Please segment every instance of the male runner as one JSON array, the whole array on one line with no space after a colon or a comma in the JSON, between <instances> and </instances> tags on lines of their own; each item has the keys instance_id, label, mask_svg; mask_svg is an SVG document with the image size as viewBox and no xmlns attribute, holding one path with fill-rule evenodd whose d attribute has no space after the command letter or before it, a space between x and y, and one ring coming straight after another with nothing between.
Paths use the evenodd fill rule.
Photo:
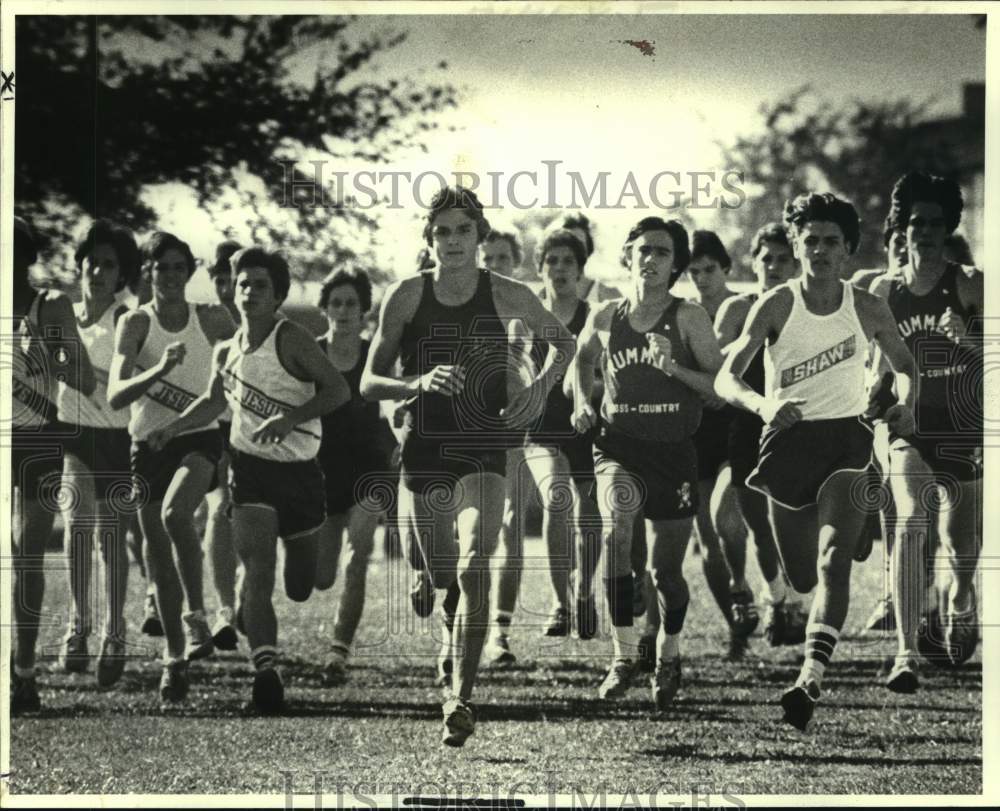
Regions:
<instances>
[{"instance_id":1,"label":"male runner","mask_svg":"<svg viewBox=\"0 0 1000 811\"><path fill-rule=\"evenodd\" d=\"M436 587L449 589L443 605L445 631L453 645L451 692L444 704L444 744L460 747L474 730L471 695L489 621L489 566L497 543L503 505L507 447L523 436L523 428L543 407L548 391L560 379L574 351L572 337L525 285L476 267L477 248L490 229L477 196L462 187L450 187L435 194L424 230L425 241L436 251L437 268L396 283L387 292L361 384L362 395L371 399L407 400L401 447L402 471L400 494ZM509 323L518 318L530 332L553 336L546 362L531 385L508 396ZM392 374L396 358L402 359L402 375Z\"/></svg>"},{"instance_id":2,"label":"male runner","mask_svg":"<svg viewBox=\"0 0 1000 811\"><path fill-rule=\"evenodd\" d=\"M893 367L902 401L886 412L886 420L904 435L912 432L914 362L898 334L886 305L842 280L844 264L857 248L861 225L852 204L829 194L803 194L786 203L784 220L804 275L770 290L751 308L744 330L729 353L715 383L719 396L762 417L767 427L761 439L759 462L746 484L768 496L772 527L791 585L802 594L818 583L806 633L805 658L797 683L781 696L785 722L806 732L818 700L824 671L831 659L847 612L852 561L868 514L860 496L869 479L873 429L861 418L866 408L865 359L868 342L875 339ZM765 347L766 396L755 392L742 378L759 348Z\"/></svg>"}]
</instances>

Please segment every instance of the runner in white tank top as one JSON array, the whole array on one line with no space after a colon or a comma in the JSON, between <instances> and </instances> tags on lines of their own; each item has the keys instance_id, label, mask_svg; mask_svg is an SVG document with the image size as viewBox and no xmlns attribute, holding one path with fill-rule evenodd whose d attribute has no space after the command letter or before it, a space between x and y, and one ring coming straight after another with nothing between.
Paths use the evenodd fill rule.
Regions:
<instances>
[{"instance_id":1,"label":"runner in white tank top","mask_svg":"<svg viewBox=\"0 0 1000 811\"><path fill-rule=\"evenodd\" d=\"M139 272L139 257L134 238L128 230L101 220L93 224L75 251L82 301L74 306L78 334L94 370L97 388L88 398L61 382L57 388L58 421L73 428L66 431L63 483L76 495L64 511L64 532L70 575L68 579L74 612L59 657L62 668L70 672L84 672L89 666L87 641L91 628L90 580L92 551L95 538L100 542L105 573L104 618L103 637L97 663L97 682L107 688L119 680L125 664L125 632L124 607L128 576L126 533L134 508L129 463L130 440L126 429L128 413L112 409L107 400L108 374L113 354L115 323L125 310L115 297Z\"/></svg>"},{"instance_id":2,"label":"runner in white tank top","mask_svg":"<svg viewBox=\"0 0 1000 811\"><path fill-rule=\"evenodd\" d=\"M291 286L288 266L282 255L253 247L239 251L231 258L242 325L235 337L216 348L208 388L181 417L150 436L153 447L168 446L177 436L213 422L226 406L227 396L233 414L231 484L233 504L233 532L245 570L236 625L245 628L256 672L250 706L262 714L278 713L284 705L284 686L275 668L277 629L272 602L276 537L285 541L284 584L288 598L304 602L312 591L317 565L317 539L325 518L323 474L316 457L321 437L320 416L346 403L351 396L346 382L325 356L310 333L276 313Z\"/></svg>"},{"instance_id":3,"label":"runner in white tank top","mask_svg":"<svg viewBox=\"0 0 1000 811\"><path fill-rule=\"evenodd\" d=\"M188 692L187 660L208 655L215 649L204 613L201 545L194 521L194 512L212 485L222 446L217 427L178 436L162 447L148 441L152 433L183 411L207 385L211 366L210 346L233 335L234 326L225 308L211 305L190 306L185 297L185 287L196 266L189 245L169 233L155 232L144 245L144 260L152 281L153 301L125 315L119 322L108 388L109 403L117 409L132 405L132 474L142 505L138 516L147 544L147 559L156 590L160 616L166 638L166 659L160 689L161 699L168 702L182 701ZM190 642L185 650L185 624ZM181 614L186 599L188 614ZM179 567L175 569L174 546Z\"/></svg>"},{"instance_id":4,"label":"runner in white tank top","mask_svg":"<svg viewBox=\"0 0 1000 811\"><path fill-rule=\"evenodd\" d=\"M914 362L896 330L886 303L843 282L845 261L856 249L861 227L854 206L829 194L804 194L785 204L785 223L804 277L768 291L755 303L716 380L716 392L733 404L761 415L767 426L761 440L759 463L746 482L769 497L771 521L792 588L803 594L818 584L806 632L806 657L797 683L781 697L785 721L803 731L809 727L820 692L820 684L846 616L852 563L867 515L864 503L872 445L872 430L858 417L865 409L863 352L870 339L878 343L896 373L900 402L886 413L886 420L902 435L913 431ZM765 395L758 394L741 379L758 349L767 344Z\"/></svg>"}]
</instances>

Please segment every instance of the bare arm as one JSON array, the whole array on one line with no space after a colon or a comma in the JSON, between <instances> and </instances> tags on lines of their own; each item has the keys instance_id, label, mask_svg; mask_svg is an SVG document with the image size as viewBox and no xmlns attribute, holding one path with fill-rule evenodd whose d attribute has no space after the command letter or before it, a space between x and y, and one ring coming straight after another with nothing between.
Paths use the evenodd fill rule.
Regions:
<instances>
[{"instance_id":1,"label":"bare arm","mask_svg":"<svg viewBox=\"0 0 1000 811\"><path fill-rule=\"evenodd\" d=\"M218 344L213 352L212 371L206 391L197 399L175 420L163 428L152 433L147 440L150 446L155 450L159 450L175 437L181 434L209 424L225 411L226 405L222 373L229 348L229 344Z\"/></svg>"},{"instance_id":2,"label":"bare arm","mask_svg":"<svg viewBox=\"0 0 1000 811\"><path fill-rule=\"evenodd\" d=\"M282 416L290 424L289 430L299 424L332 412L350 400L350 389L343 375L334 367L311 334L304 327L288 321L282 328L279 338L280 359L283 365L301 379L312 381L316 387L316 394L304 403Z\"/></svg>"},{"instance_id":3,"label":"bare arm","mask_svg":"<svg viewBox=\"0 0 1000 811\"><path fill-rule=\"evenodd\" d=\"M96 377L88 354L84 349L80 338L72 305L69 299L63 294L46 292L39 303L38 314L43 340L50 357L65 369L64 380L65 384L87 396L92 395L96 388Z\"/></svg>"},{"instance_id":4,"label":"bare arm","mask_svg":"<svg viewBox=\"0 0 1000 811\"><path fill-rule=\"evenodd\" d=\"M577 431L583 434L596 424L596 415L591 404L593 394L595 366L604 348L600 333L609 329L612 314L617 303L613 301L591 310L586 322L577 339L577 346L571 370L574 410L573 422Z\"/></svg>"},{"instance_id":5,"label":"bare arm","mask_svg":"<svg viewBox=\"0 0 1000 811\"><path fill-rule=\"evenodd\" d=\"M678 324L681 334L693 356L699 369L689 369L676 363L671 358L668 368L670 374L706 398L716 399L714 384L716 374L721 367L723 360L711 321L706 311L699 305L683 301L678 312Z\"/></svg>"},{"instance_id":6,"label":"bare arm","mask_svg":"<svg viewBox=\"0 0 1000 811\"><path fill-rule=\"evenodd\" d=\"M717 394L731 404L757 414L767 423L786 428L801 419L801 413L797 406L805 402L797 399L782 401L775 400L756 393L743 379L743 375L758 351L763 347L768 336L779 332L787 318L790 302L782 303L778 296L787 294L787 289L778 288L773 292L765 295L752 306L741 334L731 346L716 377L715 390Z\"/></svg>"},{"instance_id":7,"label":"bare arm","mask_svg":"<svg viewBox=\"0 0 1000 811\"><path fill-rule=\"evenodd\" d=\"M912 432L914 402L916 393L915 378L917 373L915 362L899 333L895 320L886 301L872 294L855 291L856 308L866 332L879 348L881 356L887 360L895 375L895 388L899 403L885 411L884 419L895 427L897 432L904 435Z\"/></svg>"},{"instance_id":8,"label":"bare arm","mask_svg":"<svg viewBox=\"0 0 1000 811\"><path fill-rule=\"evenodd\" d=\"M237 327L226 307L219 305L198 305L197 311L203 331L210 344L215 345L219 342L227 340L235 334Z\"/></svg>"},{"instance_id":9,"label":"bare arm","mask_svg":"<svg viewBox=\"0 0 1000 811\"><path fill-rule=\"evenodd\" d=\"M739 336L745 323L752 303L746 296L736 296L725 300L717 313L714 328L719 345L723 355L728 354L731 345Z\"/></svg>"},{"instance_id":10,"label":"bare arm","mask_svg":"<svg viewBox=\"0 0 1000 811\"><path fill-rule=\"evenodd\" d=\"M149 388L170 371L174 366L183 361L184 353L184 343L176 342L169 345L156 365L133 376L139 351L148 334L149 317L144 311L130 311L118 321L115 338L115 349L110 366L108 388L108 402L113 409L119 410L128 406L144 395Z\"/></svg>"}]
</instances>

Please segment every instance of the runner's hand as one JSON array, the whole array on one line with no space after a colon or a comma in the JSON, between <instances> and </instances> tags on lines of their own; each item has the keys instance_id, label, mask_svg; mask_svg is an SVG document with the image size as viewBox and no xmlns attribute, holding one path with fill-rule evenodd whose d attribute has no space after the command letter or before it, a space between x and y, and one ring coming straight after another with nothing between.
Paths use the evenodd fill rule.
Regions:
<instances>
[{"instance_id":1,"label":"runner's hand","mask_svg":"<svg viewBox=\"0 0 1000 811\"><path fill-rule=\"evenodd\" d=\"M251 438L255 442L263 444L276 444L282 442L285 437L293 430L294 426L285 415L275 415L264 421L253 433Z\"/></svg>"},{"instance_id":2,"label":"runner's hand","mask_svg":"<svg viewBox=\"0 0 1000 811\"><path fill-rule=\"evenodd\" d=\"M964 319L953 311L951 307L947 307L944 313L938 323L938 330L957 343L961 341L967 334L967 328Z\"/></svg>"},{"instance_id":3,"label":"runner's hand","mask_svg":"<svg viewBox=\"0 0 1000 811\"><path fill-rule=\"evenodd\" d=\"M572 418L573 427L579 434L585 434L597 425L597 415L590 403L585 403L579 408L575 409Z\"/></svg>"},{"instance_id":4,"label":"runner's hand","mask_svg":"<svg viewBox=\"0 0 1000 811\"><path fill-rule=\"evenodd\" d=\"M795 398L785 401L770 399L766 400L760 411L760 415L766 424L778 428L787 428L802 420L802 413L798 406L805 404L806 400L799 398Z\"/></svg>"},{"instance_id":5,"label":"runner's hand","mask_svg":"<svg viewBox=\"0 0 1000 811\"><path fill-rule=\"evenodd\" d=\"M157 452L163 449L177 434L176 423L171 423L163 428L153 432L148 436L146 441L152 450Z\"/></svg>"},{"instance_id":6,"label":"runner's hand","mask_svg":"<svg viewBox=\"0 0 1000 811\"><path fill-rule=\"evenodd\" d=\"M650 348L651 356L654 365L667 375L673 375L673 370L674 362L672 358L672 345L670 340L665 336L655 333L646 333L646 338Z\"/></svg>"},{"instance_id":7,"label":"runner's hand","mask_svg":"<svg viewBox=\"0 0 1000 811\"><path fill-rule=\"evenodd\" d=\"M186 345L182 342L173 342L166 346L162 354L158 364L161 374L165 375L171 371L174 367L183 363L186 353Z\"/></svg>"},{"instance_id":8,"label":"runner's hand","mask_svg":"<svg viewBox=\"0 0 1000 811\"><path fill-rule=\"evenodd\" d=\"M454 396L462 392L464 387L465 371L460 365L443 365L436 367L421 377L419 382L420 392L431 392L443 394L447 396Z\"/></svg>"}]
</instances>

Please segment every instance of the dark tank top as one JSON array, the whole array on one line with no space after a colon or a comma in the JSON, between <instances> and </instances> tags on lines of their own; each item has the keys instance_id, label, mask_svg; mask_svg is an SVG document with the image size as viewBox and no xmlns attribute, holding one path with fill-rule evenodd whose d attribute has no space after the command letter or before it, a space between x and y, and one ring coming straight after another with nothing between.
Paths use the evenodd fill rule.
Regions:
<instances>
[{"instance_id":1,"label":"dark tank top","mask_svg":"<svg viewBox=\"0 0 1000 811\"><path fill-rule=\"evenodd\" d=\"M507 403L508 338L505 327L497 313L493 298L490 271L480 269L476 290L465 304L450 306L439 302L434 293L433 272L424 272L421 300L412 320L404 326L400 353L404 376L423 375L440 365L460 365L465 371L464 391L453 397L434 392L422 392L407 402L405 407L412 416L414 430L424 438L435 437L495 445L504 428L501 412Z\"/></svg>"},{"instance_id":2,"label":"dark tank top","mask_svg":"<svg viewBox=\"0 0 1000 811\"><path fill-rule=\"evenodd\" d=\"M675 442L692 436L698 428L702 414L702 401L697 393L674 377L666 375L653 365L646 336L634 330L628 320L631 304L626 298L616 307L612 317L608 346L604 355L604 376L605 390L601 410L602 420L612 432L622 433L636 439L660 442ZM670 338L672 345L672 357L678 365L691 369L698 369L693 356L682 339L677 323L677 312L683 300L674 298L651 330Z\"/></svg>"},{"instance_id":3,"label":"dark tank top","mask_svg":"<svg viewBox=\"0 0 1000 811\"><path fill-rule=\"evenodd\" d=\"M324 455L334 450L341 453L345 447L362 447L369 443L373 443L380 430L380 415L378 403L365 400L360 394L360 381L371 345L369 341L362 340L357 363L349 370L341 372L349 387L351 396L349 401L339 408L321 417L322 429L322 441L320 454ZM325 356L328 349L328 341L324 338L319 338L318 343Z\"/></svg>"},{"instance_id":4,"label":"dark tank top","mask_svg":"<svg viewBox=\"0 0 1000 811\"><path fill-rule=\"evenodd\" d=\"M958 296L958 274L963 272L958 265L949 263L935 286L924 295L918 296L909 291L902 277L893 277L890 282L888 304L904 342L914 357L918 371L916 401L916 423L919 432L952 433L982 430L983 412L982 362L981 346L958 345L938 330L938 323L948 307L962 317L971 333L981 335L981 318L970 323L970 315Z\"/></svg>"},{"instance_id":5,"label":"dark tank top","mask_svg":"<svg viewBox=\"0 0 1000 811\"><path fill-rule=\"evenodd\" d=\"M527 433L531 436L546 433L565 435L573 435L571 421L574 404L572 398L567 398L563 392L562 380L553 386L548 395L543 413L537 424L531 427ZM589 312L589 305L581 299L578 304L572 318L566 325L567 330L575 337L579 336L586 322ZM537 335L533 340L531 354L535 369L540 370L545 361L549 348L549 342Z\"/></svg>"}]
</instances>

